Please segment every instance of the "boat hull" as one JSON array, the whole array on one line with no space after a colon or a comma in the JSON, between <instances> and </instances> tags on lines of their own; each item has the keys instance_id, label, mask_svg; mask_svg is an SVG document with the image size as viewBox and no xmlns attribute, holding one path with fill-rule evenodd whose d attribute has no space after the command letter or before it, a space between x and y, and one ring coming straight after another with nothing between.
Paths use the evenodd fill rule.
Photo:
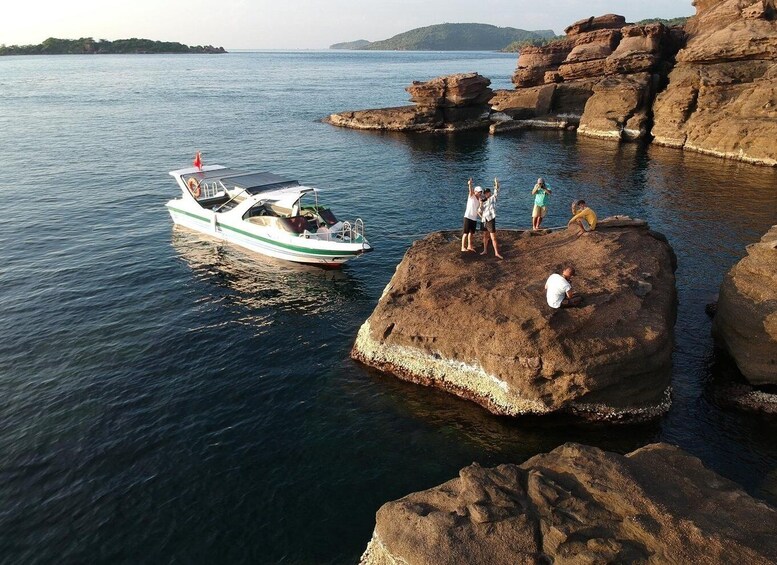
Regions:
<instances>
[{"instance_id":1,"label":"boat hull","mask_svg":"<svg viewBox=\"0 0 777 565\"><path fill-rule=\"evenodd\" d=\"M275 233L259 228L240 219L236 221L225 214L219 214L205 209L191 210L183 200L173 200L167 203L167 208L174 223L190 229L240 246L251 251L274 258L300 263L316 265L324 267L338 267L347 261L371 250L368 243L353 243L322 241L316 239Z\"/></svg>"}]
</instances>

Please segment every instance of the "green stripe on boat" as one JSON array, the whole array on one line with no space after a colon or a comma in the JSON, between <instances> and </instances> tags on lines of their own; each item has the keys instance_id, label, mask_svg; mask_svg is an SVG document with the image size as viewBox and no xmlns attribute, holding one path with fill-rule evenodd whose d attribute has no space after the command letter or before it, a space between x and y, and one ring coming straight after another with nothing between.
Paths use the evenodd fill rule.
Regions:
<instances>
[{"instance_id":1,"label":"green stripe on boat","mask_svg":"<svg viewBox=\"0 0 777 565\"><path fill-rule=\"evenodd\" d=\"M282 248L315 256L315 255L346 256L355 256L359 254L359 251L345 251L317 249L301 247L272 240L251 233L225 224L219 224L219 227L250 237L273 246ZM190 212L167 205L170 210L193 218L208 224L211 223L209 219Z\"/></svg>"}]
</instances>

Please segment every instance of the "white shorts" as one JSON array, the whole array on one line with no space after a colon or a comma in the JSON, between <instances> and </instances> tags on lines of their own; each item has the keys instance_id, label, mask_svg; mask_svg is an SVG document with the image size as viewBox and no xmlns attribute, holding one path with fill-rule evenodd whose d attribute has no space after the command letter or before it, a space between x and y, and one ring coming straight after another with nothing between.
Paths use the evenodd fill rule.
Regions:
<instances>
[{"instance_id":1,"label":"white shorts","mask_svg":"<svg viewBox=\"0 0 777 565\"><path fill-rule=\"evenodd\" d=\"M532 217L534 218L539 217L544 218L546 214L547 210L547 207L543 206L543 207L538 206L535 204L533 208Z\"/></svg>"}]
</instances>

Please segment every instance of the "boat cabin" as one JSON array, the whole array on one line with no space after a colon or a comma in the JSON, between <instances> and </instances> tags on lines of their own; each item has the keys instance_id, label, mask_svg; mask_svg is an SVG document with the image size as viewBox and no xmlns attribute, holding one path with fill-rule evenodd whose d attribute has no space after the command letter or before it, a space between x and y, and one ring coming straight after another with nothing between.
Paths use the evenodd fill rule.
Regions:
<instances>
[{"instance_id":1,"label":"boat cabin","mask_svg":"<svg viewBox=\"0 0 777 565\"><path fill-rule=\"evenodd\" d=\"M243 220L254 224L281 228L285 231L300 234L324 234L339 223L331 210L319 204L317 190L313 188L301 186L298 181L267 172L248 173L232 169L216 166L196 170L176 171L170 174L180 173L180 182L201 207L220 213L225 213L237 208L250 199L253 203L242 215Z\"/></svg>"}]
</instances>

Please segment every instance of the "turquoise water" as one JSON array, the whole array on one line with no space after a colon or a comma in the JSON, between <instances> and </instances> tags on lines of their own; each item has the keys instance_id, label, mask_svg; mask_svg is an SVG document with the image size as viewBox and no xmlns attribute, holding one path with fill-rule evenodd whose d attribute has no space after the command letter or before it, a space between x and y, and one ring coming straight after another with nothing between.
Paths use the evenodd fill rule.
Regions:
<instances>
[{"instance_id":1,"label":"turquoise water","mask_svg":"<svg viewBox=\"0 0 777 565\"><path fill-rule=\"evenodd\" d=\"M777 218L777 171L664 149L587 140L557 132L529 132L493 138L481 133L428 137L340 130L317 121L334 111L405 104L408 83L454 72L478 71L505 89L515 64L514 56L484 53L266 52L223 55L18 57L0 59L0 146L3 261L0 282L0 562L98 561L347 563L355 561L370 537L376 511L383 502L446 481L467 463L517 462L571 440L625 452L657 439L678 444L758 497L777 502L775 423L719 409L709 387L720 363L712 348L704 305L713 299L724 273ZM558 419L507 419L494 417L473 404L367 370L347 357L358 327L366 319L415 234L459 226L469 176L485 182L498 175L504 188L497 222L504 227L530 226L532 184L543 175L554 189L546 226L564 224L570 200L583 197L601 214L625 213L645 218L668 237L678 256L679 309L671 412L657 423L635 427L592 426ZM197 149L208 163L272 170L318 186L341 217L361 216L376 250L334 274L276 263L172 227L163 204L178 192L167 171L188 165Z\"/></svg>"}]
</instances>

